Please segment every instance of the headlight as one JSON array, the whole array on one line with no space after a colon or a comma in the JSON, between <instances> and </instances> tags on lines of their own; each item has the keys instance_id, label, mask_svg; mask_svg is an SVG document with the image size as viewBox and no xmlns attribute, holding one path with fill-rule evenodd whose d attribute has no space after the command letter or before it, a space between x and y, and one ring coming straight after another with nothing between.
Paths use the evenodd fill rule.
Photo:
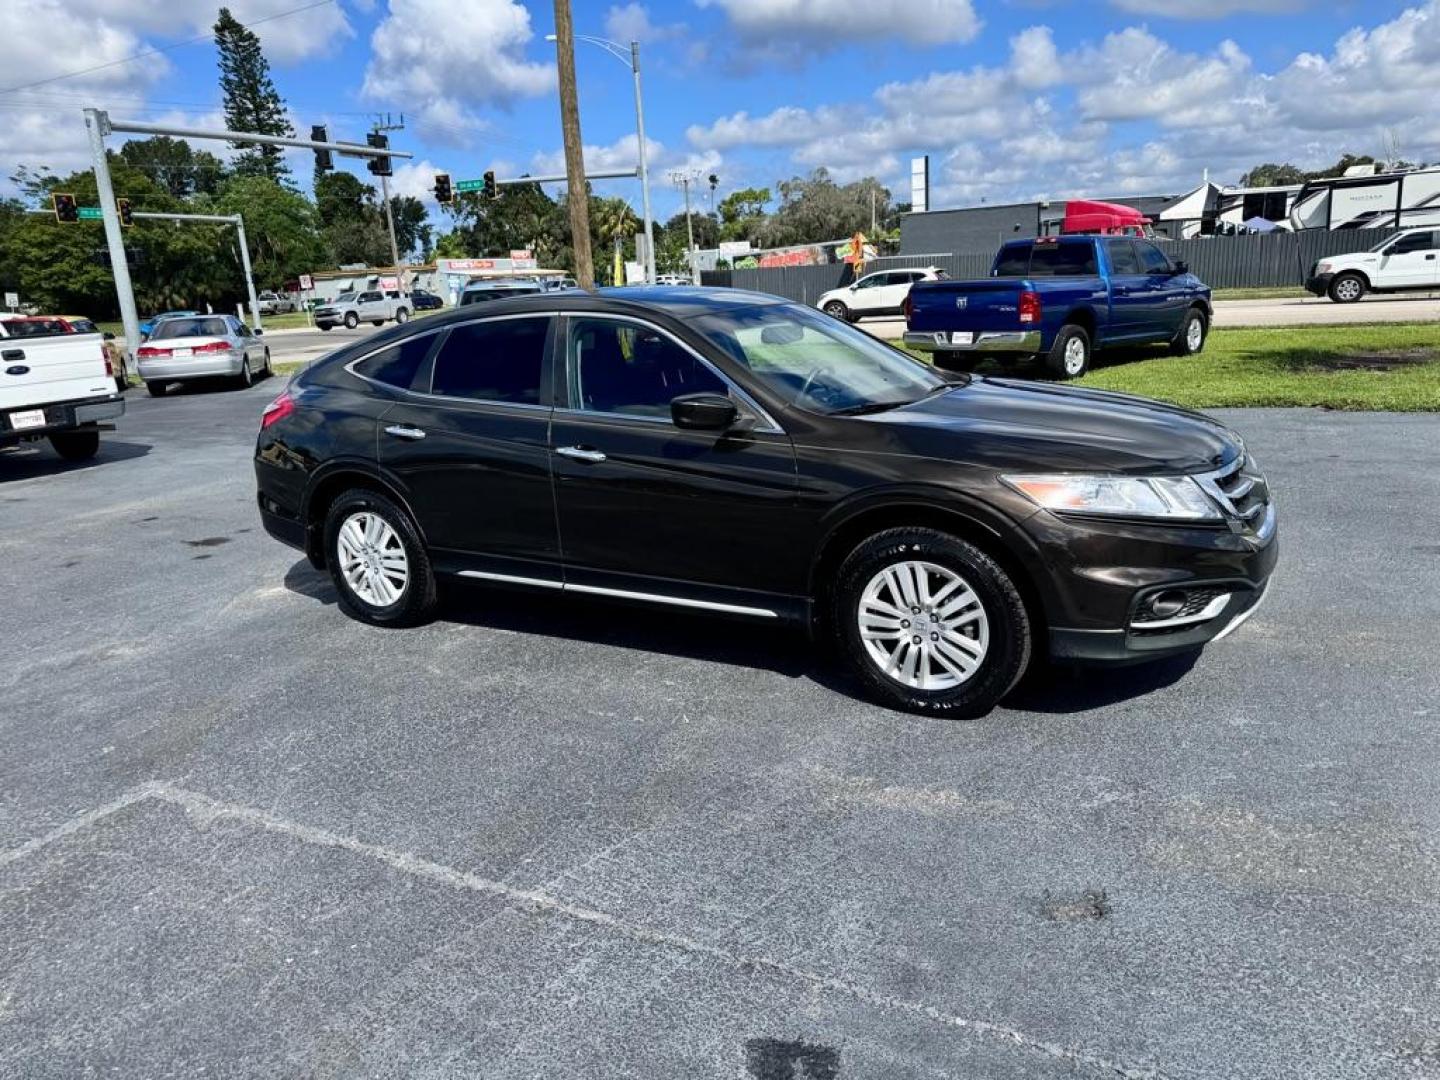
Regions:
<instances>
[{"instance_id":1,"label":"headlight","mask_svg":"<svg viewBox=\"0 0 1440 1080\"><path fill-rule=\"evenodd\" d=\"M1331 272L1332 268L1332 263L1323 260L1317 263L1316 270L1317 275Z\"/></svg>"},{"instance_id":2,"label":"headlight","mask_svg":"<svg viewBox=\"0 0 1440 1080\"><path fill-rule=\"evenodd\" d=\"M1045 509L1057 512L1177 520L1222 520L1221 511L1190 476L1136 478L1107 476L1050 475L1027 476L1003 476L1004 481Z\"/></svg>"}]
</instances>

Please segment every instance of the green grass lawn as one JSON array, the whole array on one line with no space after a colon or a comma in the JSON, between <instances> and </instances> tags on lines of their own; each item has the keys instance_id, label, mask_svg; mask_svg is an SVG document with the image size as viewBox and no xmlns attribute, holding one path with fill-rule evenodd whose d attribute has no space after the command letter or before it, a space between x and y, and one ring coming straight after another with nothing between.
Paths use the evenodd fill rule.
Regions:
<instances>
[{"instance_id":1,"label":"green grass lawn","mask_svg":"<svg viewBox=\"0 0 1440 1080\"><path fill-rule=\"evenodd\" d=\"M1226 288L1213 290L1213 299L1218 301L1227 300L1294 299L1302 299L1314 296L1300 286L1289 286L1287 287L1260 287Z\"/></svg>"},{"instance_id":2,"label":"green grass lawn","mask_svg":"<svg viewBox=\"0 0 1440 1080\"><path fill-rule=\"evenodd\" d=\"M1440 411L1440 322L1288 328L1216 329L1198 357L1172 357L1160 350L1130 350L1099 354L1098 365L1075 385L1133 393L1196 408L1264 406L1314 406L1348 410ZM978 369L983 374L1003 374L1009 370L989 360ZM1035 378L1034 367L1018 369Z\"/></svg>"}]
</instances>

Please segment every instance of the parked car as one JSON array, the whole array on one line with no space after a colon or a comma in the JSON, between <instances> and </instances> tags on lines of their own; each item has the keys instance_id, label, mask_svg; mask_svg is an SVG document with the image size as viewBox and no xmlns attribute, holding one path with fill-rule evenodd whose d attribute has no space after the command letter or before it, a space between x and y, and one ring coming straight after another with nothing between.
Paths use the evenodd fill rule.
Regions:
<instances>
[{"instance_id":1,"label":"parked car","mask_svg":"<svg viewBox=\"0 0 1440 1080\"><path fill-rule=\"evenodd\" d=\"M58 318L0 317L0 449L46 437L56 452L67 460L83 460L94 456L99 449L100 431L112 428L109 422L123 415L126 406L116 387L114 370L100 333L74 333Z\"/></svg>"},{"instance_id":2,"label":"parked car","mask_svg":"<svg viewBox=\"0 0 1440 1080\"><path fill-rule=\"evenodd\" d=\"M893 316L902 314L904 300L912 285L924 281L942 280L946 275L942 269L931 267L879 271L862 276L850 285L828 291L821 295L816 306L833 317L852 322L871 316Z\"/></svg>"},{"instance_id":3,"label":"parked car","mask_svg":"<svg viewBox=\"0 0 1440 1080\"><path fill-rule=\"evenodd\" d=\"M986 356L1014 359L1038 357L1055 378L1076 378L1088 371L1094 351L1111 346L1166 343L1177 356L1201 352L1212 320L1211 291L1180 262L1173 262L1161 247L1146 239L1109 236L1069 236L1016 240L1000 247L989 278L965 281L936 281L915 285L906 301L906 346L934 354L936 364L949 370L968 370Z\"/></svg>"},{"instance_id":4,"label":"parked car","mask_svg":"<svg viewBox=\"0 0 1440 1080\"><path fill-rule=\"evenodd\" d=\"M241 319L228 315L208 315L182 318L168 318L157 323L153 336L137 350L136 363L138 373L152 396L164 396L174 384L215 377L230 377L242 388L249 387L257 377L267 377L272 373L269 348L261 341L261 330L251 330Z\"/></svg>"},{"instance_id":5,"label":"parked car","mask_svg":"<svg viewBox=\"0 0 1440 1080\"><path fill-rule=\"evenodd\" d=\"M1379 293L1412 290L1440 291L1440 229L1420 228L1407 230L1380 242L1365 252L1325 257L1315 263L1306 282L1306 289L1318 296L1326 296L1336 303L1351 303L1359 300L1368 292Z\"/></svg>"},{"instance_id":6,"label":"parked car","mask_svg":"<svg viewBox=\"0 0 1440 1080\"><path fill-rule=\"evenodd\" d=\"M483 303L523 296L539 294L545 290L535 281L494 279L474 281L467 284L460 295L459 306L466 306L477 303Z\"/></svg>"},{"instance_id":7,"label":"parked car","mask_svg":"<svg viewBox=\"0 0 1440 1080\"><path fill-rule=\"evenodd\" d=\"M1255 610L1277 558L1275 511L1264 478L1236 434L1202 414L1126 395L944 373L848 325L802 305L745 291L632 287L511 299L446 313L342 348L308 366L264 411L254 459L263 527L331 573L342 609L359 620L392 627L420 623L434 612L440 586L460 579L797 625L828 635L869 692L888 705L949 717L981 714L1007 693L1038 653L1075 661L1137 661L1191 651L1231 631Z\"/></svg>"},{"instance_id":8,"label":"parked car","mask_svg":"<svg viewBox=\"0 0 1440 1080\"><path fill-rule=\"evenodd\" d=\"M162 312L140 322L138 328L142 340L147 339L153 331L155 324L162 319L174 317L186 317L200 315L200 312L189 310L178 310Z\"/></svg>"},{"instance_id":9,"label":"parked car","mask_svg":"<svg viewBox=\"0 0 1440 1080\"><path fill-rule=\"evenodd\" d=\"M542 291L549 292L578 288L575 278L567 276L536 279Z\"/></svg>"},{"instance_id":10,"label":"parked car","mask_svg":"<svg viewBox=\"0 0 1440 1080\"><path fill-rule=\"evenodd\" d=\"M348 292L314 309L315 326L327 331L339 324L353 330L363 320L378 326L392 320L401 324L409 320L413 306L407 297L397 292L387 293L379 288L358 292Z\"/></svg>"},{"instance_id":11,"label":"parked car","mask_svg":"<svg viewBox=\"0 0 1440 1080\"><path fill-rule=\"evenodd\" d=\"M61 315L52 317L67 327L68 332L86 334L101 334L104 348L114 371L117 389L123 393L128 389L126 352L114 333L101 331L94 321L84 316Z\"/></svg>"},{"instance_id":12,"label":"parked car","mask_svg":"<svg viewBox=\"0 0 1440 1080\"><path fill-rule=\"evenodd\" d=\"M259 310L262 315L273 315L293 312L297 309L294 300L287 296L273 292L268 291L258 294L257 301Z\"/></svg>"},{"instance_id":13,"label":"parked car","mask_svg":"<svg viewBox=\"0 0 1440 1080\"><path fill-rule=\"evenodd\" d=\"M414 310L437 310L444 308L444 302L441 297L423 289L412 289L410 296Z\"/></svg>"},{"instance_id":14,"label":"parked car","mask_svg":"<svg viewBox=\"0 0 1440 1080\"><path fill-rule=\"evenodd\" d=\"M679 286L689 286L693 285L693 279L688 275L669 273L657 275L656 281L657 285L674 287Z\"/></svg>"}]
</instances>

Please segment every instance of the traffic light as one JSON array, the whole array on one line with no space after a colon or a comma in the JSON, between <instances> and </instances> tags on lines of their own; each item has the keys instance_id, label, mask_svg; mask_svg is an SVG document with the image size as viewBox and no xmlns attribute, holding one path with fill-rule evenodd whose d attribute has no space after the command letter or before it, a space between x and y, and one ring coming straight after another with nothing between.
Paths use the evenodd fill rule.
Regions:
<instances>
[{"instance_id":1,"label":"traffic light","mask_svg":"<svg viewBox=\"0 0 1440 1080\"><path fill-rule=\"evenodd\" d=\"M438 203L444 205L451 204L453 197L451 178L449 174L436 173L434 179L434 193Z\"/></svg>"},{"instance_id":2,"label":"traffic light","mask_svg":"<svg viewBox=\"0 0 1440 1080\"><path fill-rule=\"evenodd\" d=\"M488 171L483 174L483 185L482 194L485 199L493 199L497 197L498 193L494 171Z\"/></svg>"},{"instance_id":3,"label":"traffic light","mask_svg":"<svg viewBox=\"0 0 1440 1080\"><path fill-rule=\"evenodd\" d=\"M74 194L66 194L52 193L52 204L55 215L57 221L63 223L74 223L79 221L78 206Z\"/></svg>"},{"instance_id":4,"label":"traffic light","mask_svg":"<svg viewBox=\"0 0 1440 1080\"><path fill-rule=\"evenodd\" d=\"M317 174L334 169L332 152L328 150L317 149L313 150L315 158L314 167ZM310 139L316 142L328 142L327 129L325 125L312 125Z\"/></svg>"},{"instance_id":5,"label":"traffic light","mask_svg":"<svg viewBox=\"0 0 1440 1080\"><path fill-rule=\"evenodd\" d=\"M374 175L387 177L393 175L391 167L391 160L389 155L370 158L367 168ZM367 136L367 144L374 149L388 149L389 142L387 134L371 131Z\"/></svg>"},{"instance_id":6,"label":"traffic light","mask_svg":"<svg viewBox=\"0 0 1440 1080\"><path fill-rule=\"evenodd\" d=\"M120 222L123 227L132 227L134 222L130 199L121 197L116 200L117 209Z\"/></svg>"}]
</instances>

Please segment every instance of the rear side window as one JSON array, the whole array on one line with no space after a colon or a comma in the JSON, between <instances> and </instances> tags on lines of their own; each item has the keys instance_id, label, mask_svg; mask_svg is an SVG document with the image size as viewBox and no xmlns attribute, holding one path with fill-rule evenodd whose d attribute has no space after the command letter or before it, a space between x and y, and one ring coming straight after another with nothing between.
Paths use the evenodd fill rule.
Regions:
<instances>
[{"instance_id":1,"label":"rear side window","mask_svg":"<svg viewBox=\"0 0 1440 1080\"><path fill-rule=\"evenodd\" d=\"M432 385L434 394L477 400L536 405L540 400L541 375L549 325L549 317L528 317L472 323L452 329L436 357Z\"/></svg>"},{"instance_id":2,"label":"rear side window","mask_svg":"<svg viewBox=\"0 0 1440 1080\"><path fill-rule=\"evenodd\" d=\"M1133 245L1129 240L1112 240L1107 242L1107 249L1112 273L1119 275L1137 275L1142 273L1141 266Z\"/></svg>"},{"instance_id":3,"label":"rear side window","mask_svg":"<svg viewBox=\"0 0 1440 1080\"><path fill-rule=\"evenodd\" d=\"M1027 243L1003 248L998 257L992 275L998 277L1022 277L1028 274L1032 245Z\"/></svg>"},{"instance_id":4,"label":"rear side window","mask_svg":"<svg viewBox=\"0 0 1440 1080\"><path fill-rule=\"evenodd\" d=\"M1098 274L1094 243L1089 241L1033 245L1028 276L1037 277L1080 276Z\"/></svg>"},{"instance_id":5,"label":"rear side window","mask_svg":"<svg viewBox=\"0 0 1440 1080\"><path fill-rule=\"evenodd\" d=\"M404 340L363 359L354 366L353 370L366 378L403 389L410 388L421 365L436 340L435 334L425 334Z\"/></svg>"}]
</instances>

